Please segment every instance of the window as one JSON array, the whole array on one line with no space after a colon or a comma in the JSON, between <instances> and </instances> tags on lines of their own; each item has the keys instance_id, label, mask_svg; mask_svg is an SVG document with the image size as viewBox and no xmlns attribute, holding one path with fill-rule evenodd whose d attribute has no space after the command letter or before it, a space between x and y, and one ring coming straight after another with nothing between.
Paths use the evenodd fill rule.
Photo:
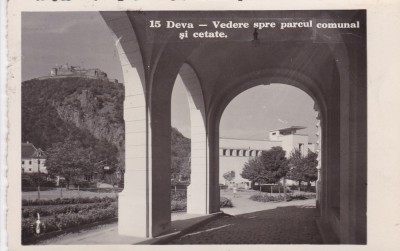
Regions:
<instances>
[{"instance_id":1,"label":"window","mask_svg":"<svg viewBox=\"0 0 400 251\"><path fill-rule=\"evenodd\" d=\"M30 173L32 170L32 168L29 168Z\"/></svg>"},{"instance_id":2,"label":"window","mask_svg":"<svg viewBox=\"0 0 400 251\"><path fill-rule=\"evenodd\" d=\"M38 160L38 164L40 164L40 160Z\"/></svg>"},{"instance_id":3,"label":"window","mask_svg":"<svg viewBox=\"0 0 400 251\"><path fill-rule=\"evenodd\" d=\"M32 161L29 161L29 165L32 165Z\"/></svg>"},{"instance_id":4,"label":"window","mask_svg":"<svg viewBox=\"0 0 400 251\"><path fill-rule=\"evenodd\" d=\"M276 135L276 132L273 132L272 135Z\"/></svg>"},{"instance_id":5,"label":"window","mask_svg":"<svg viewBox=\"0 0 400 251\"><path fill-rule=\"evenodd\" d=\"M23 159L22 162L23 166L25 163L25 161Z\"/></svg>"},{"instance_id":6,"label":"window","mask_svg":"<svg viewBox=\"0 0 400 251\"><path fill-rule=\"evenodd\" d=\"M299 151L302 152L303 152L303 145L305 144L300 143L299 146Z\"/></svg>"}]
</instances>

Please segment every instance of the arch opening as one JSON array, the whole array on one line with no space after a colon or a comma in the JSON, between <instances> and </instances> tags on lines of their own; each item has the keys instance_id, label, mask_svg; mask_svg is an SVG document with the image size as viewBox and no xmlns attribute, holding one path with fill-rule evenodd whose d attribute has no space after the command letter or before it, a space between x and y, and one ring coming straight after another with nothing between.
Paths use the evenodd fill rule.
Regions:
<instances>
[{"instance_id":1,"label":"arch opening","mask_svg":"<svg viewBox=\"0 0 400 251\"><path fill-rule=\"evenodd\" d=\"M321 138L321 117L318 101L306 91L300 88L300 84L293 84L295 81L280 81L281 84L274 84L264 85L269 78L263 78L239 84L237 89L231 91L222 107L222 112L219 118L219 149L240 148L243 153L234 159L228 156L219 155L219 183L232 186L231 182L227 183L223 174L232 171L236 173L233 185L245 189L255 188L256 182L242 177L243 168L251 159L260 158L263 152L269 150L273 147L280 146L286 153L286 158L290 158L290 153L295 149L302 148L302 154L306 157L308 150L318 154L315 180L311 181L313 194L318 198L316 187L319 181L322 159ZM287 186L298 187L299 183L292 180L287 182ZM229 197L230 190L221 192L221 196ZM306 133L298 133L295 131L305 129ZM283 178L276 183L283 185ZM295 127L303 126L308 128Z\"/></svg>"},{"instance_id":2,"label":"arch opening","mask_svg":"<svg viewBox=\"0 0 400 251\"><path fill-rule=\"evenodd\" d=\"M181 182L180 180L173 181L187 185L187 214L208 214L207 189L207 180L208 174L207 153L208 149L207 145L206 122L206 107L205 107L203 94L199 80L194 70L190 65L186 63L182 65L174 85L180 84L184 86L188 106L189 122L186 130L188 138L190 138L190 156L187 156L187 161L181 161L176 168L180 170L190 169L189 173L186 173L185 182ZM182 117L182 114L177 115L177 117Z\"/></svg>"}]
</instances>

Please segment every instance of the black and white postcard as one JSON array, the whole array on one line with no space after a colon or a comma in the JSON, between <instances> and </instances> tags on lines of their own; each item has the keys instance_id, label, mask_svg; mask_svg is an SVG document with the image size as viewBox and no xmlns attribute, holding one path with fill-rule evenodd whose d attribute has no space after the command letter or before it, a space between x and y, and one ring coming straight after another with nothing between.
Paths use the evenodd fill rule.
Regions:
<instances>
[{"instance_id":1,"label":"black and white postcard","mask_svg":"<svg viewBox=\"0 0 400 251\"><path fill-rule=\"evenodd\" d=\"M397 28L399 4L389 2L384 6L374 1L359 3L323 4L317 1L269 5L261 1L222 1L218 4L206 1L117 1L25 1L8 1L8 68L7 207L6 222L7 246L12 250L117 248L121 250L158 248L197 249L212 245L212 249L234 250L243 248L306 249L345 248L396 250L399 246L396 236L398 232L398 171L395 159L398 139L393 120L399 106L396 102L399 59Z\"/></svg>"}]
</instances>

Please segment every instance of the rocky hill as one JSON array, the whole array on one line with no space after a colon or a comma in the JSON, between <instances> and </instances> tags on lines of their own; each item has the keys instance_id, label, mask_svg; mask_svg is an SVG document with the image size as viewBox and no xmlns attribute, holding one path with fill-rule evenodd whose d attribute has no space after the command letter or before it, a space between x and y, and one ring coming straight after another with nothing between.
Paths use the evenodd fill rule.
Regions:
<instances>
[{"instance_id":1,"label":"rocky hill","mask_svg":"<svg viewBox=\"0 0 400 251\"><path fill-rule=\"evenodd\" d=\"M64 142L68 137L81 142L84 147L98 151L97 155L107 153L118 159L120 166L124 167L124 125L123 114L124 86L120 83L110 82L106 80L71 77L72 78L33 79L22 83L22 142L28 141L45 150L58 142ZM173 127L172 134L172 157L187 158L190 153L190 139L186 138Z\"/></svg>"},{"instance_id":2,"label":"rocky hill","mask_svg":"<svg viewBox=\"0 0 400 251\"><path fill-rule=\"evenodd\" d=\"M52 146L52 144L65 141L68 137L81 142L84 147L99 148L95 146L101 145L111 153L115 153L120 161L123 161L124 149L124 134L123 111L124 89L123 85L97 79L75 78L61 78L59 79L46 79L42 80L34 79L22 83L22 141L30 141L36 146L45 150Z\"/></svg>"}]
</instances>

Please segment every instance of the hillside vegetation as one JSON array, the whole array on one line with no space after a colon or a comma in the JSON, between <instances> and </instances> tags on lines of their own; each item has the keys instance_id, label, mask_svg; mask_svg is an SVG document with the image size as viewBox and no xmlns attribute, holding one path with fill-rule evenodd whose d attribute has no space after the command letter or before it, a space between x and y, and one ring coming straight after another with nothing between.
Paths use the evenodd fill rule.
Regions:
<instances>
[{"instance_id":1,"label":"hillside vegetation","mask_svg":"<svg viewBox=\"0 0 400 251\"><path fill-rule=\"evenodd\" d=\"M28 141L41 148L45 151L58 143L64 143L68 140L80 142L82 148L87 149L100 161L106 159L115 160L120 168L124 169L125 138L123 114L124 86L120 83L115 83L103 80L72 77L71 78L33 79L22 83L22 142ZM190 162L190 139L185 138L177 129L172 128L172 175L179 173L182 166Z\"/></svg>"}]
</instances>

